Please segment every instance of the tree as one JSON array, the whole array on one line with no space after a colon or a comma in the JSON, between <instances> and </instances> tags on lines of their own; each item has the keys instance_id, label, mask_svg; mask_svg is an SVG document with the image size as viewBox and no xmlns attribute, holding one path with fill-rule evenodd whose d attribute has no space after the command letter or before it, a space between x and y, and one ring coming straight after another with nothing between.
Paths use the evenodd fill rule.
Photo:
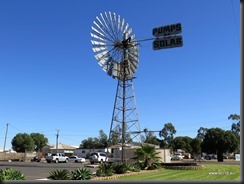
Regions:
<instances>
[{"instance_id":1,"label":"tree","mask_svg":"<svg viewBox=\"0 0 244 184\"><path fill-rule=\"evenodd\" d=\"M236 149L238 145L238 141L234 133L230 131L225 131L219 128L210 128L212 129L208 129L203 140L201 147L203 152L210 154L217 154L218 162L223 162L223 153L227 152L232 152Z\"/></svg>"},{"instance_id":2,"label":"tree","mask_svg":"<svg viewBox=\"0 0 244 184\"><path fill-rule=\"evenodd\" d=\"M201 139L202 140L203 140L206 133L208 129L206 128L200 127L198 130L198 132L197 137Z\"/></svg>"},{"instance_id":3,"label":"tree","mask_svg":"<svg viewBox=\"0 0 244 184\"><path fill-rule=\"evenodd\" d=\"M105 134L103 130L100 130L99 133L99 138L98 136L99 142L99 147L106 147L107 145L107 139L108 139L106 134Z\"/></svg>"},{"instance_id":4,"label":"tree","mask_svg":"<svg viewBox=\"0 0 244 184\"><path fill-rule=\"evenodd\" d=\"M94 139L95 138L89 137L87 139L83 140L82 141L79 147L79 148L86 149L91 149L96 148L96 145Z\"/></svg>"},{"instance_id":5,"label":"tree","mask_svg":"<svg viewBox=\"0 0 244 184\"><path fill-rule=\"evenodd\" d=\"M118 144L120 142L120 138L119 135L120 135L119 131L116 130L112 132L111 135L109 142L108 140L109 144L114 145Z\"/></svg>"},{"instance_id":6,"label":"tree","mask_svg":"<svg viewBox=\"0 0 244 184\"><path fill-rule=\"evenodd\" d=\"M104 132L105 131L101 130L99 132L99 136L97 137L90 137L84 140L83 139L79 147L79 148L88 149L92 149L103 148L107 146L107 141L108 143L107 136Z\"/></svg>"},{"instance_id":7,"label":"tree","mask_svg":"<svg viewBox=\"0 0 244 184\"><path fill-rule=\"evenodd\" d=\"M232 123L231 129L233 133L237 136L238 139L240 139L240 115L234 114L232 114L227 118L232 120L237 122Z\"/></svg>"},{"instance_id":8,"label":"tree","mask_svg":"<svg viewBox=\"0 0 244 184\"><path fill-rule=\"evenodd\" d=\"M171 124L173 123L166 123L165 125L164 123L164 128L159 132L159 136L162 137L163 137L165 143L168 148L171 146L171 143L174 137L174 135L176 132L176 131L173 125Z\"/></svg>"},{"instance_id":9,"label":"tree","mask_svg":"<svg viewBox=\"0 0 244 184\"><path fill-rule=\"evenodd\" d=\"M201 147L202 139L198 137L194 138L193 138L190 144L192 149L192 153L194 154L194 159L195 157L195 155L200 155L201 153Z\"/></svg>"},{"instance_id":10,"label":"tree","mask_svg":"<svg viewBox=\"0 0 244 184\"><path fill-rule=\"evenodd\" d=\"M187 136L177 136L179 137L175 137L172 142L172 143L171 147L172 145L173 150L181 149L185 151L186 152L190 153L192 152L192 148L191 148L190 144L192 140L193 139Z\"/></svg>"},{"instance_id":11,"label":"tree","mask_svg":"<svg viewBox=\"0 0 244 184\"><path fill-rule=\"evenodd\" d=\"M144 130L145 136L143 142L146 143L152 144L159 145L159 142L157 138L153 133L154 132L149 131L146 127Z\"/></svg>"},{"instance_id":12,"label":"tree","mask_svg":"<svg viewBox=\"0 0 244 184\"><path fill-rule=\"evenodd\" d=\"M31 138L29 134L25 133L18 133L12 140L12 146L13 150L17 152L34 151L34 147L35 148L33 139Z\"/></svg>"},{"instance_id":13,"label":"tree","mask_svg":"<svg viewBox=\"0 0 244 184\"><path fill-rule=\"evenodd\" d=\"M30 136L33 140L34 142L34 147L35 151L37 151L41 150L41 148L45 146L48 142L48 139L43 135L45 134L37 133L31 133Z\"/></svg>"},{"instance_id":14,"label":"tree","mask_svg":"<svg viewBox=\"0 0 244 184\"><path fill-rule=\"evenodd\" d=\"M138 162L142 164L142 168L145 169L146 169L153 166L154 163L158 161L160 157L156 156L160 153L158 151L157 153L155 147L153 147L147 144L143 144L142 143L141 148L137 148L134 153L135 153L136 157L138 161Z\"/></svg>"}]
</instances>

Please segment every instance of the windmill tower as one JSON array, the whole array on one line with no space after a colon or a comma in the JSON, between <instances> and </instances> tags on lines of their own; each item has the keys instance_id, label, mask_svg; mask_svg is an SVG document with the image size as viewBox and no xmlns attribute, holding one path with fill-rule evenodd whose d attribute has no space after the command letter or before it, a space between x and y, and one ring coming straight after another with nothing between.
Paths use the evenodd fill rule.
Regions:
<instances>
[{"instance_id":1,"label":"windmill tower","mask_svg":"<svg viewBox=\"0 0 244 184\"><path fill-rule=\"evenodd\" d=\"M91 35L92 48L95 53L95 57L98 61L98 63L107 74L118 81L112 117L109 136L109 142L114 144L118 142L122 144L122 149L125 144L135 142L141 142L140 128L137 111L134 88L133 84L134 74L138 66L139 59L138 58L138 43L135 39L135 34L132 34L132 30L124 19L114 13L106 12L104 14L100 13L100 14L93 23ZM123 150L122 152L122 160L123 158Z\"/></svg>"}]
</instances>

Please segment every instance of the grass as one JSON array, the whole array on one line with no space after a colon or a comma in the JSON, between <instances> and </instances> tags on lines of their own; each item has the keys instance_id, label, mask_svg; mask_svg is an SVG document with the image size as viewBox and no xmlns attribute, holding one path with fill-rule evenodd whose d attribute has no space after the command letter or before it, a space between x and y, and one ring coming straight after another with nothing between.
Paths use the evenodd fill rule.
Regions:
<instances>
[{"instance_id":1,"label":"grass","mask_svg":"<svg viewBox=\"0 0 244 184\"><path fill-rule=\"evenodd\" d=\"M210 164L206 164L203 169L199 170L182 170L164 169L160 169L157 171L149 173L145 173L136 175L133 175L120 177L116 180L183 180L181 181L188 180L206 180L204 181L211 180L218 180L231 181L236 180L236 181L240 180L240 165L234 165Z\"/></svg>"}]
</instances>

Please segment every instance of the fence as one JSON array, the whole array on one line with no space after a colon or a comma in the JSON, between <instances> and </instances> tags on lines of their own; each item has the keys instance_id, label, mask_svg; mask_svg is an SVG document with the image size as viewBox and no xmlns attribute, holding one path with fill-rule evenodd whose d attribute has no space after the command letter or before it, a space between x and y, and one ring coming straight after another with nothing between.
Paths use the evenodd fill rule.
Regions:
<instances>
[{"instance_id":1,"label":"fence","mask_svg":"<svg viewBox=\"0 0 244 184\"><path fill-rule=\"evenodd\" d=\"M38 154L36 153L31 152L19 153L13 153L5 152L1 152L0 155L0 161L20 161L29 162L31 159L32 158Z\"/></svg>"}]
</instances>

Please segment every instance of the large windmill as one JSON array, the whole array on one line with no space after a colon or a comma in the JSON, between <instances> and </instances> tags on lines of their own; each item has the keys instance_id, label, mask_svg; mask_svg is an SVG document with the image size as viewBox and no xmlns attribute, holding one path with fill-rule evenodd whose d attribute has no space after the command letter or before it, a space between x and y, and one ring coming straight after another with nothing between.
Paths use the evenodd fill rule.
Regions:
<instances>
[{"instance_id":1,"label":"large windmill","mask_svg":"<svg viewBox=\"0 0 244 184\"><path fill-rule=\"evenodd\" d=\"M131 29L124 19L114 13L108 12L99 15L93 23L91 35L92 37L92 46L95 53L95 57L98 61L98 63L107 74L118 81L113 111L109 137L109 142L112 143L118 141L122 144L122 149L125 144L133 142L141 142L140 128L136 106L135 96L133 82L135 72L138 66L138 43L135 39L135 35L133 34ZM122 152L122 161L123 159L123 150Z\"/></svg>"}]
</instances>

